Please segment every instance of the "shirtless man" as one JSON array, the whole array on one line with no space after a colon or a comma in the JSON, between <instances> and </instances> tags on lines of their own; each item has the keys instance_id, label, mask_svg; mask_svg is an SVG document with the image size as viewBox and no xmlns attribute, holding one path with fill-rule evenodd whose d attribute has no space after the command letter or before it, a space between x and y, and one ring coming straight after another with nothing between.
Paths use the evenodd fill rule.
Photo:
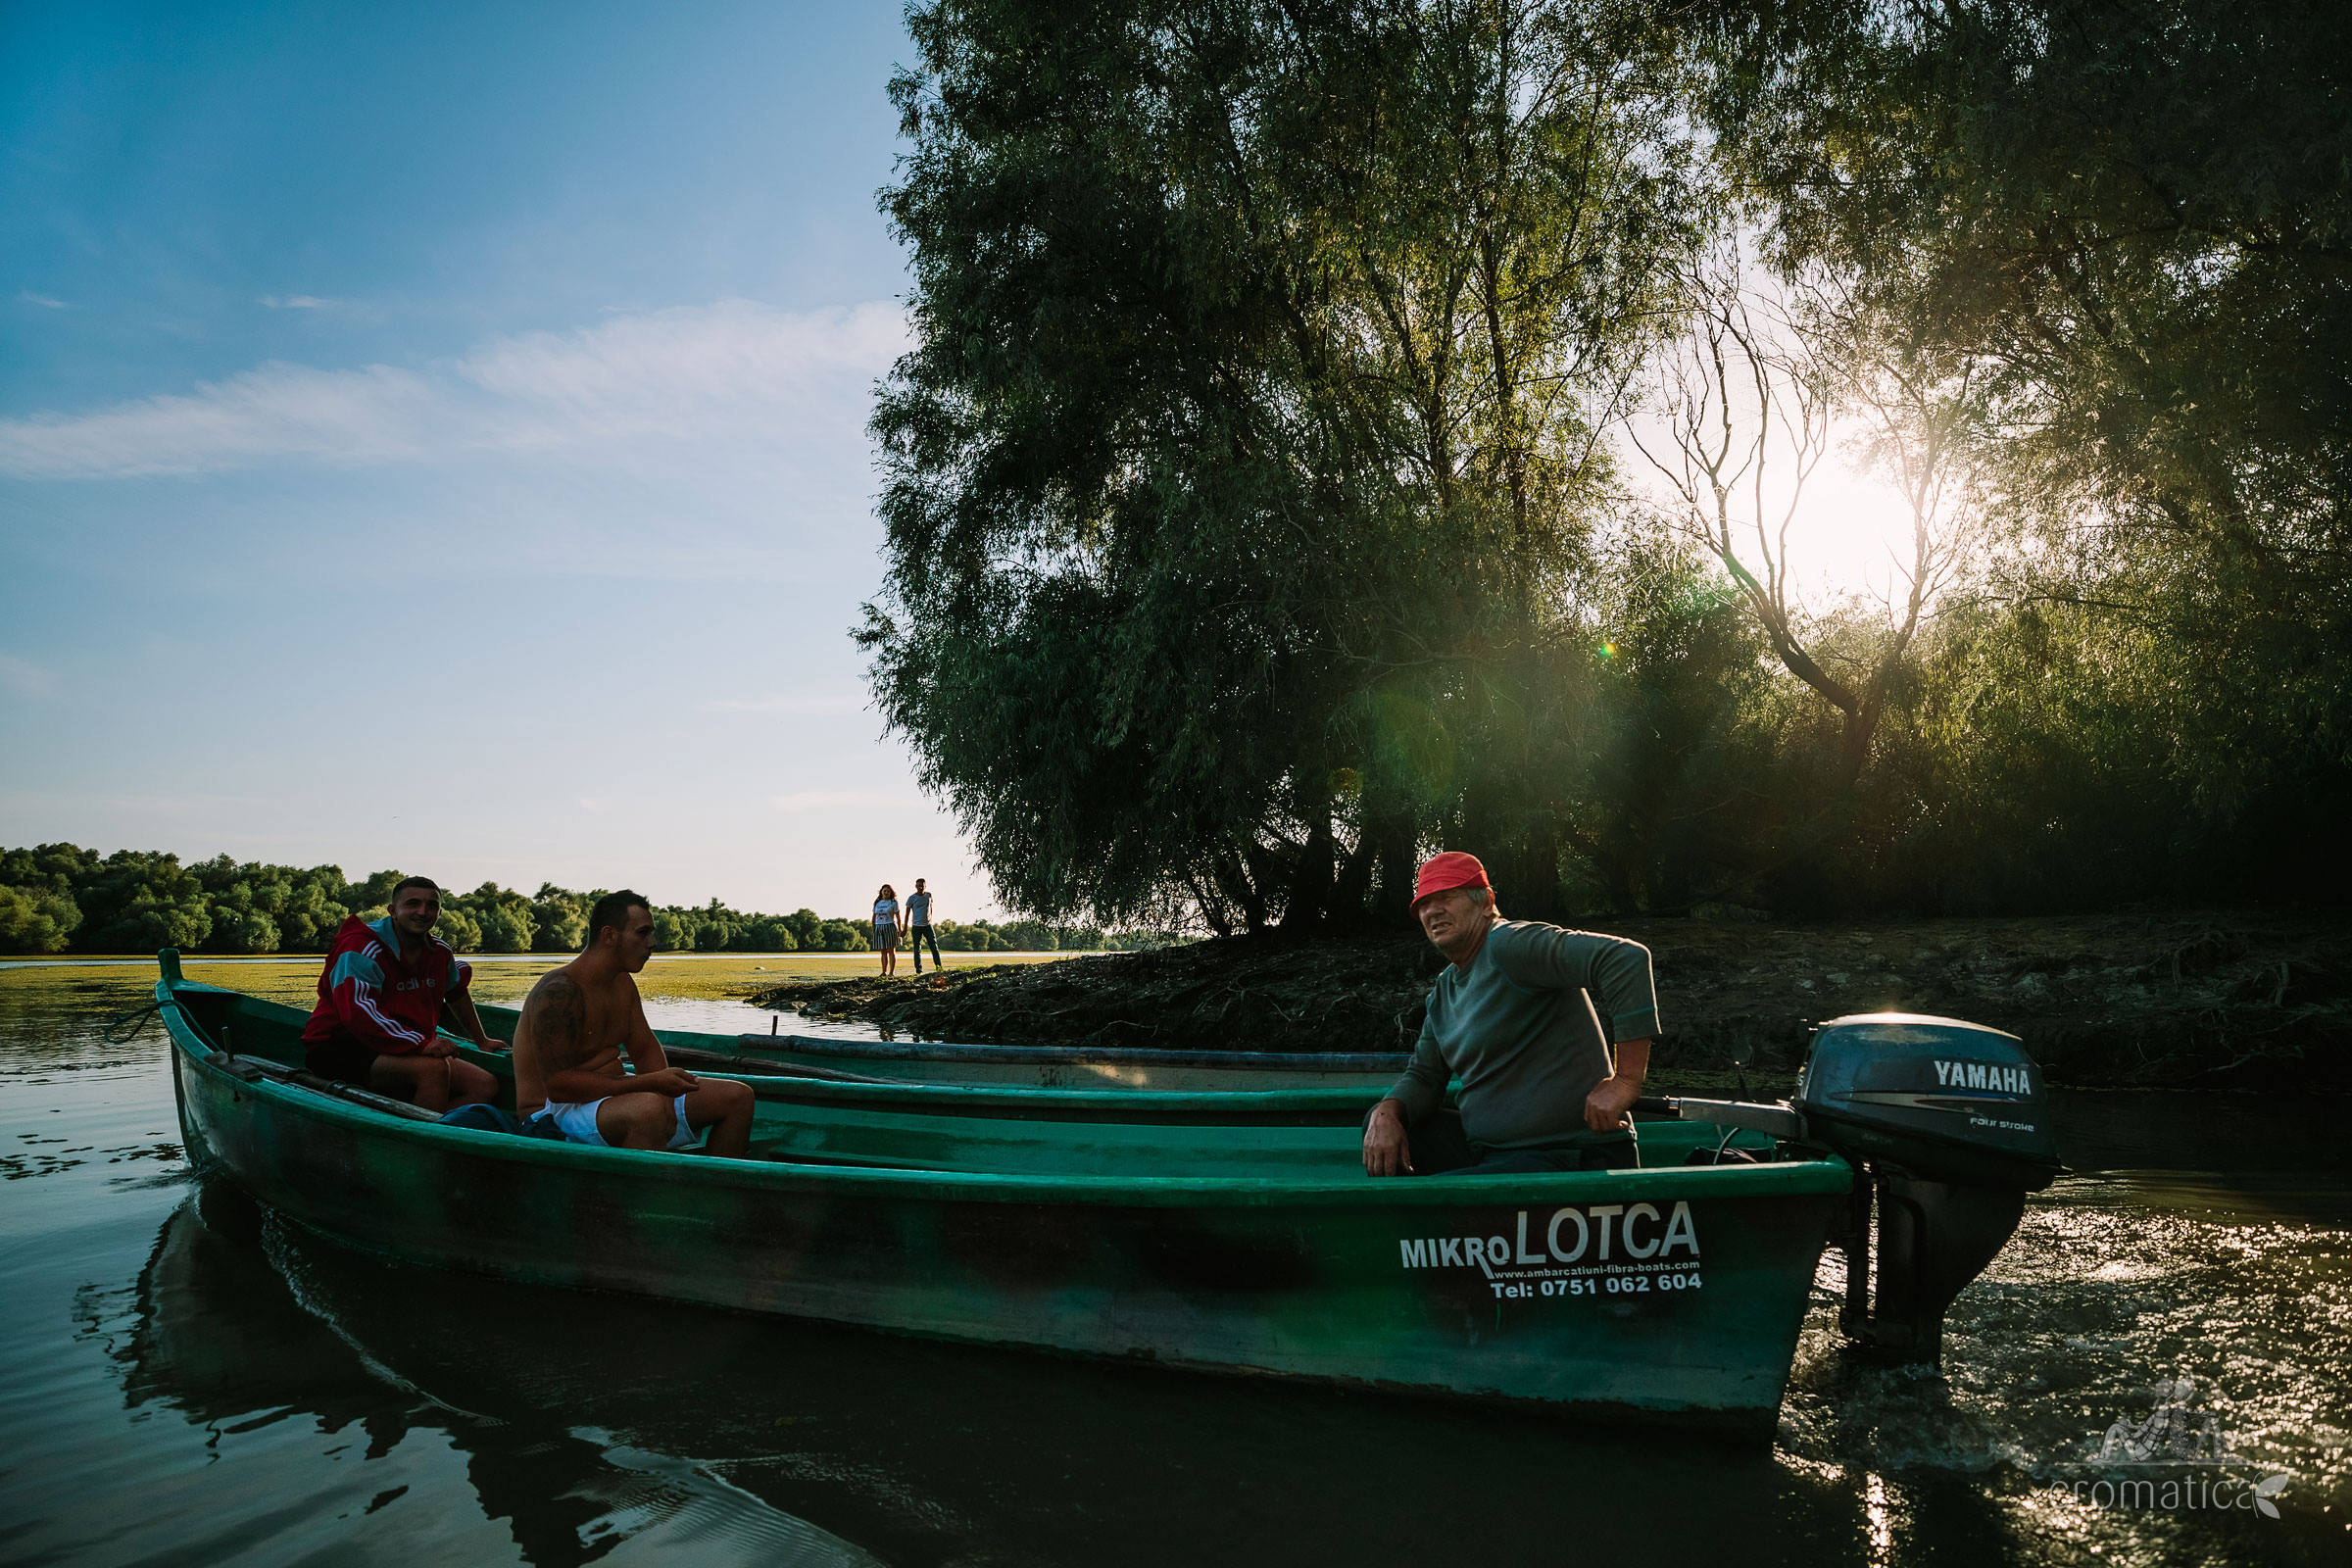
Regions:
<instances>
[{"instance_id":1,"label":"shirtless man","mask_svg":"<svg viewBox=\"0 0 2352 1568\"><path fill-rule=\"evenodd\" d=\"M600 898L590 914L588 946L579 957L541 978L526 1001L513 1043L517 1106L532 1132L586 1145L646 1150L686 1150L706 1127L711 1129L706 1152L721 1157L742 1157L747 1151L754 1107L754 1092L741 1081L705 1081L670 1065L646 1019L632 976L643 968L655 949L653 917L644 897L625 890ZM624 1050L635 1075L623 1073Z\"/></svg>"}]
</instances>

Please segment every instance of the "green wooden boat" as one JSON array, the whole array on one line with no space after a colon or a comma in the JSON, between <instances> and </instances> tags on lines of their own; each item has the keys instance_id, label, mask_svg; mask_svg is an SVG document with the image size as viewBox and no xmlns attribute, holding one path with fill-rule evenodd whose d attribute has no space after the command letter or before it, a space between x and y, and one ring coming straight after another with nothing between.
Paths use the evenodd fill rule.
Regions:
<instances>
[{"instance_id":1,"label":"green wooden boat","mask_svg":"<svg viewBox=\"0 0 2352 1568\"><path fill-rule=\"evenodd\" d=\"M657 1029L665 1050L713 1056L743 1056L807 1073L918 1082L985 1084L1014 1087L1163 1091L1278 1090L1320 1087L1381 1091L1396 1083L1409 1059L1403 1053L1282 1053L1011 1046L903 1040L869 1040L783 1033L723 1035ZM518 1010L485 1003L478 1010L493 1035L512 1039Z\"/></svg>"},{"instance_id":2,"label":"green wooden boat","mask_svg":"<svg viewBox=\"0 0 2352 1568\"><path fill-rule=\"evenodd\" d=\"M406 1105L296 1080L302 1012L183 979L169 950L156 996L171 1038L182 1131L191 1161L327 1238L415 1263L946 1339L1769 1436L1827 1233L1855 1200L1856 1168L1826 1151L1755 1164L1685 1165L1686 1153L1729 1135L1689 1121L1644 1124L1642 1170L1369 1182L1357 1163L1358 1095L1345 1115L1331 1089L1220 1096L858 1084L761 1076L752 1159L587 1148L444 1125Z\"/></svg>"}]
</instances>

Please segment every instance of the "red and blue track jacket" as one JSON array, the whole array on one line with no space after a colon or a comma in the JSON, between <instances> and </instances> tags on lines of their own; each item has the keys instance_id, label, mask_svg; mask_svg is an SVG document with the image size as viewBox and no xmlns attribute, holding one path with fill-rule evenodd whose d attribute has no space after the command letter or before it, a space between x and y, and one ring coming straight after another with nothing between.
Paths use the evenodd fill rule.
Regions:
<instances>
[{"instance_id":1,"label":"red and blue track jacket","mask_svg":"<svg viewBox=\"0 0 2352 1568\"><path fill-rule=\"evenodd\" d=\"M402 962L399 940L388 917L371 925L355 915L348 917L338 931L318 983L318 1002L302 1037L306 1044L322 1043L340 1036L351 1037L380 1054L416 1054L434 1038L443 1001L468 988L471 970L445 942L430 937L412 964Z\"/></svg>"}]
</instances>

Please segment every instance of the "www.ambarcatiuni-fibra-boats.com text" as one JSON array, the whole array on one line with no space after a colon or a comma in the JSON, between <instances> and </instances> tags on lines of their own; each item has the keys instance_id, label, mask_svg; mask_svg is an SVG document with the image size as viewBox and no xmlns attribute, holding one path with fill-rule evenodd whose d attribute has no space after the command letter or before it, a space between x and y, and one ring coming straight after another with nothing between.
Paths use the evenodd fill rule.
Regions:
<instances>
[{"instance_id":1,"label":"www.ambarcatiuni-fibra-boats.com text","mask_svg":"<svg viewBox=\"0 0 2352 1568\"><path fill-rule=\"evenodd\" d=\"M1662 1294L1701 1288L1699 1246L1688 1200L1677 1200L1665 1211L1648 1202L1557 1208L1545 1219L1517 1210L1513 1234L1399 1239L1402 1268L1477 1267L1484 1273L1497 1298Z\"/></svg>"}]
</instances>

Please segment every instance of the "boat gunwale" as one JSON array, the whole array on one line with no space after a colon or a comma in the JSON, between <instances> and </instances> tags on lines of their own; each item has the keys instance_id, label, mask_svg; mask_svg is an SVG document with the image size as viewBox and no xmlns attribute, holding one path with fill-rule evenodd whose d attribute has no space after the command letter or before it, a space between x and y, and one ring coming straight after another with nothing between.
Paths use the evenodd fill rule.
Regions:
<instances>
[{"instance_id":1,"label":"boat gunwale","mask_svg":"<svg viewBox=\"0 0 2352 1568\"><path fill-rule=\"evenodd\" d=\"M665 1045L675 1038L734 1043L737 1050L880 1060L933 1060L1008 1065L1146 1066L1401 1074L1411 1058L1409 1052L1374 1053L1318 1053L1226 1052L1162 1048L1012 1045L969 1042L870 1040L800 1034L717 1033L691 1030L656 1029ZM520 1009L504 1004L476 1004L485 1017L518 1018Z\"/></svg>"},{"instance_id":2,"label":"boat gunwale","mask_svg":"<svg viewBox=\"0 0 2352 1568\"><path fill-rule=\"evenodd\" d=\"M1358 1176L1297 1179L1204 1176L1084 1176L840 1166L768 1159L725 1159L698 1152L602 1148L392 1117L300 1086L237 1077L176 999L176 990L197 990L243 999L248 994L166 977L154 993L175 1051L283 1111L364 1131L441 1142L512 1162L611 1171L633 1170L693 1182L970 1202L1044 1201L1154 1207L1179 1205L1345 1207L1373 1206L1458 1207L1515 1198L1565 1202L1700 1196L1725 1200L1816 1196L1849 1191L1852 1167L1835 1157L1752 1165L1676 1166L1619 1170L1447 1177L1442 1181L1376 1181ZM1693 1195L1691 1187L1728 1189Z\"/></svg>"},{"instance_id":3,"label":"boat gunwale","mask_svg":"<svg viewBox=\"0 0 2352 1568\"><path fill-rule=\"evenodd\" d=\"M1228 1091L1051 1088L1011 1084L879 1080L853 1082L727 1068L705 1068L697 1075L746 1081L762 1100L920 1110L952 1100L960 1115L984 1106L1012 1114L1026 1109L1067 1113L1054 1118L1141 1122L1168 1118L1151 1112L1232 1111L1258 1121L1273 1113L1327 1111L1334 1108L1370 1107L1371 1090L1339 1085ZM181 989L199 989L284 1012L289 1025L303 1017L302 1010L245 993L185 981ZM466 1057L491 1066L512 1061L511 1052L487 1052L444 1029L441 1036L459 1046ZM725 1036L694 1036L721 1041Z\"/></svg>"},{"instance_id":4,"label":"boat gunwale","mask_svg":"<svg viewBox=\"0 0 2352 1568\"><path fill-rule=\"evenodd\" d=\"M906 1059L984 1062L1022 1065L1225 1067L1271 1070L1348 1072L1402 1072L1410 1060L1409 1053L1312 1053L1224 1052L1173 1049L1022 1046L978 1043L867 1041L805 1035L762 1035L747 1031L736 1036L710 1035L706 1038L740 1040L746 1049L789 1050L801 1054L861 1059Z\"/></svg>"}]
</instances>

